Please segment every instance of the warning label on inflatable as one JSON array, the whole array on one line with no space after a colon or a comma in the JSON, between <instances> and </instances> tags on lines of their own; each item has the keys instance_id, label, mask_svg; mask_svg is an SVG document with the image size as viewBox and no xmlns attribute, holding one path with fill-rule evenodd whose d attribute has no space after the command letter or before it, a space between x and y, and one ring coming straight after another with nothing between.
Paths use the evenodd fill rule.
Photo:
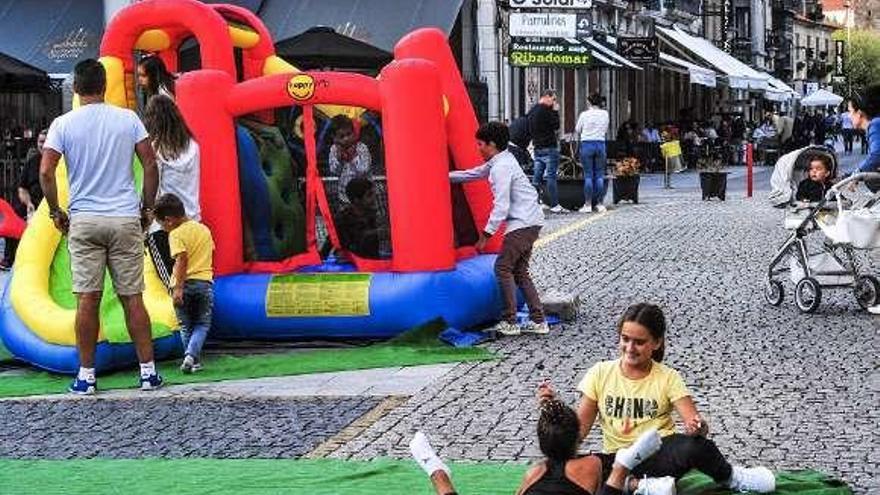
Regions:
<instances>
[{"instance_id":1,"label":"warning label on inflatable","mask_svg":"<svg viewBox=\"0 0 880 495\"><path fill-rule=\"evenodd\" d=\"M356 273L340 274L313 273L315 274L290 274L273 276L268 286L266 300L266 313L268 317L356 316L369 316L369 296L370 274Z\"/></svg>"}]
</instances>

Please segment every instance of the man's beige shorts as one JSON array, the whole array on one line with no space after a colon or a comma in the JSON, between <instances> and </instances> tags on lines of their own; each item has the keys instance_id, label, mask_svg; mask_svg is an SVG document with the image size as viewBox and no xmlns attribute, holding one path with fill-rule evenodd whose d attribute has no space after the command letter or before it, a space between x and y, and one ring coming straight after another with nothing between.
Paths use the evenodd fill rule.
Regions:
<instances>
[{"instance_id":1,"label":"man's beige shorts","mask_svg":"<svg viewBox=\"0 0 880 495\"><path fill-rule=\"evenodd\" d=\"M68 240L73 282L72 287L74 293L103 292L105 268L108 268L117 294L123 296L139 294L144 291L144 235L138 218L98 216L80 214L71 218Z\"/></svg>"}]
</instances>

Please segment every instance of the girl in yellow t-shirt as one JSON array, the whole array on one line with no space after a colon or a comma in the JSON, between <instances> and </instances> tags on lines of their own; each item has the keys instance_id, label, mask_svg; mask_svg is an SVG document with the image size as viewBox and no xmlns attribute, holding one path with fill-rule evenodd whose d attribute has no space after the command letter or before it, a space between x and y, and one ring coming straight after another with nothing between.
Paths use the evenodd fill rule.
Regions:
<instances>
[{"instance_id":1,"label":"girl in yellow t-shirt","mask_svg":"<svg viewBox=\"0 0 880 495\"><path fill-rule=\"evenodd\" d=\"M586 374L577 387L582 396L578 409L581 439L585 439L598 416L603 438L603 463L607 471L613 461L615 452L630 445L645 431L656 429L662 437L662 446L658 452L633 470L632 477L649 477L641 480L633 479L630 487L637 494L675 493L673 491L652 489L651 485L669 486L656 479L660 477L679 478L693 468L710 476L717 482L737 490L765 493L775 490L775 476L765 467L745 468L729 464L713 441L706 438L708 426L697 410L691 395L677 371L661 363L665 352L666 321L662 310L654 304L641 303L628 307L618 324L620 358L597 363ZM683 422L684 433L676 433L672 414L674 410ZM543 396L551 396L555 393L548 387L539 393Z\"/></svg>"}]
</instances>

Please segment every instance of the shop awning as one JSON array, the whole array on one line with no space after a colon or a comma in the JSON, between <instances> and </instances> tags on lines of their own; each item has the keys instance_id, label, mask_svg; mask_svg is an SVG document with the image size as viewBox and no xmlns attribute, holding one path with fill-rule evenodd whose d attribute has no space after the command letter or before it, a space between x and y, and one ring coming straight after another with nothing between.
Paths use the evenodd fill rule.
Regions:
<instances>
[{"instance_id":1,"label":"shop awning","mask_svg":"<svg viewBox=\"0 0 880 495\"><path fill-rule=\"evenodd\" d=\"M615 49L602 43L594 38L590 37L591 38L583 38L582 41L591 47L593 56L601 60L603 59L612 61L613 63L609 65L631 69L642 70L642 68L617 53Z\"/></svg>"},{"instance_id":2,"label":"shop awning","mask_svg":"<svg viewBox=\"0 0 880 495\"><path fill-rule=\"evenodd\" d=\"M403 36L420 27L437 27L449 34L459 14L463 0L412 0L403 8L398 0L301 0L294 2L287 0L264 0L259 14L277 44L316 26L330 26L339 34L357 39L391 53L395 45Z\"/></svg>"},{"instance_id":3,"label":"shop awning","mask_svg":"<svg viewBox=\"0 0 880 495\"><path fill-rule=\"evenodd\" d=\"M794 98L799 98L800 95L792 88L780 80L773 77L768 74L768 88L765 93L765 97L770 100L777 101L788 101Z\"/></svg>"},{"instance_id":4,"label":"shop awning","mask_svg":"<svg viewBox=\"0 0 880 495\"><path fill-rule=\"evenodd\" d=\"M766 90L769 84L768 82L769 76L759 72L718 48L706 39L688 34L677 28L670 29L657 26L656 29L663 37L719 70L725 77L730 87L738 89Z\"/></svg>"},{"instance_id":5,"label":"shop awning","mask_svg":"<svg viewBox=\"0 0 880 495\"><path fill-rule=\"evenodd\" d=\"M52 75L63 77L71 72L74 66L79 60L90 57L97 57L104 26L104 9L102 0L42 0L38 1L0 0L0 51Z\"/></svg>"},{"instance_id":6,"label":"shop awning","mask_svg":"<svg viewBox=\"0 0 880 495\"><path fill-rule=\"evenodd\" d=\"M659 56L661 62L686 69L690 77L690 84L697 84L709 87L716 87L717 83L716 79L717 75L715 71L703 67L673 56L664 52L660 51Z\"/></svg>"}]
</instances>

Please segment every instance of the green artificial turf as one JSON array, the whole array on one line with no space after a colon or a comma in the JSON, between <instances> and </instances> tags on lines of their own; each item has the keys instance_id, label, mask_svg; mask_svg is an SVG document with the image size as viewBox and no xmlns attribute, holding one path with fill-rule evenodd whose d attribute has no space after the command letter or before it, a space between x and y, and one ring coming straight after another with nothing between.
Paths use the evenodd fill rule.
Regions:
<instances>
[{"instance_id":1,"label":"green artificial turf","mask_svg":"<svg viewBox=\"0 0 880 495\"><path fill-rule=\"evenodd\" d=\"M413 461L401 460L347 461L328 459L307 460L245 459L150 459L0 460L0 493L45 495L58 494L77 495L158 494L265 495L274 494L347 495L425 495L434 493L427 477ZM510 495L514 494L527 467L523 464L487 462L479 463L450 463L453 481L459 494ZM841 483L815 471L778 473L776 495L851 495L851 490ZM719 495L732 493L718 487L702 474L691 473L680 481L678 495Z\"/></svg>"},{"instance_id":2,"label":"green artificial turf","mask_svg":"<svg viewBox=\"0 0 880 495\"><path fill-rule=\"evenodd\" d=\"M480 347L458 348L449 346L439 341L437 336L445 326L441 321L435 321L389 341L362 347L341 349L327 349L241 356L224 355L204 357L204 371L187 375L180 372L177 361L159 363L159 369L168 384L177 384L292 375L386 367L407 366L493 359L492 353ZM70 377L36 370L25 370L19 373L0 376L0 397L11 397L63 393L69 384ZM97 377L99 390L130 388L136 386L136 372L133 368Z\"/></svg>"}]
</instances>

